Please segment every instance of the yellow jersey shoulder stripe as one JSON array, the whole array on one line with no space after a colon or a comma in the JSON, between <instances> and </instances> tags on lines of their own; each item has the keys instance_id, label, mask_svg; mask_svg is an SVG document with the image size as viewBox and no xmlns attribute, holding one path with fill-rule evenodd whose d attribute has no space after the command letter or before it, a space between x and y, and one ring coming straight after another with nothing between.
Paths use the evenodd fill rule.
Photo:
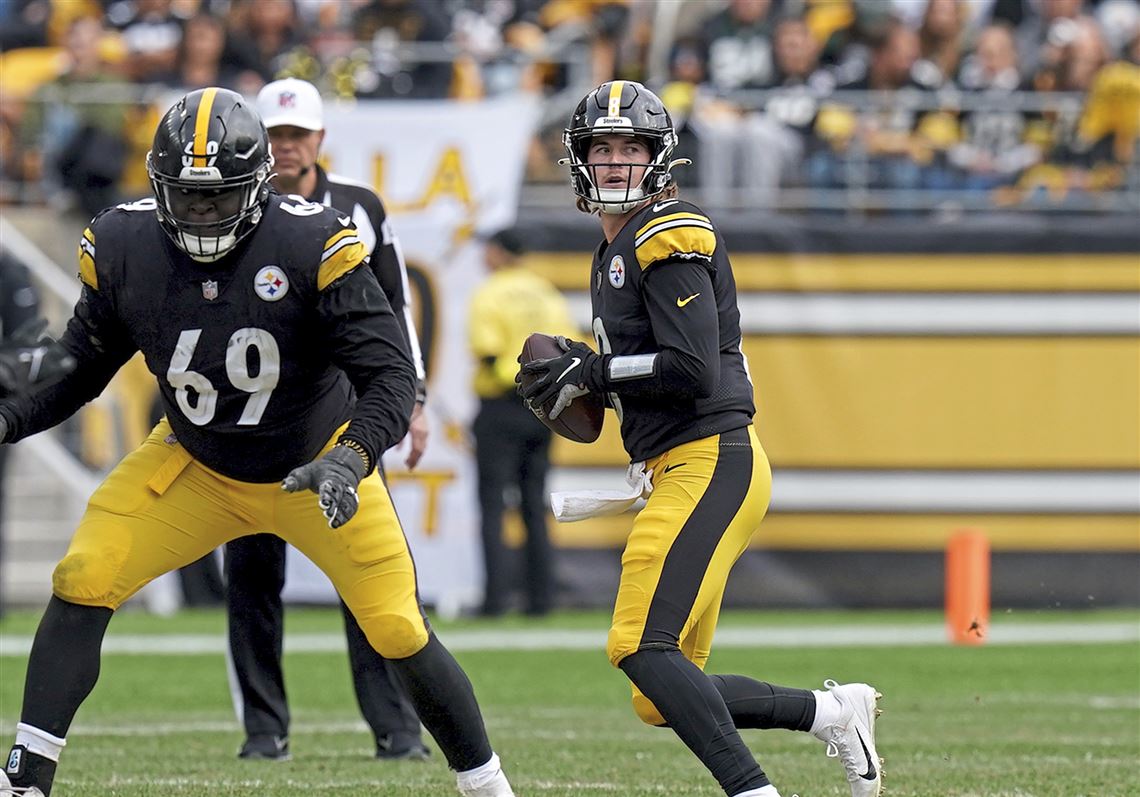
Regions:
<instances>
[{"instance_id":1,"label":"yellow jersey shoulder stripe","mask_svg":"<svg viewBox=\"0 0 1140 797\"><path fill-rule=\"evenodd\" d=\"M661 222L635 239L635 251L640 268L644 269L655 263L674 257L688 259L711 260L717 244L714 229L708 221L688 218Z\"/></svg>"},{"instance_id":2,"label":"yellow jersey shoulder stripe","mask_svg":"<svg viewBox=\"0 0 1140 797\"><path fill-rule=\"evenodd\" d=\"M79 276L82 282L94 289L98 290L98 278L95 263L95 236L89 227L84 230L79 243L78 252Z\"/></svg>"},{"instance_id":3,"label":"yellow jersey shoulder stripe","mask_svg":"<svg viewBox=\"0 0 1140 797\"><path fill-rule=\"evenodd\" d=\"M368 252L362 241L354 235L347 237L342 237L332 246L325 250L317 277L317 290L323 290L338 279L351 271L367 260Z\"/></svg>"},{"instance_id":4,"label":"yellow jersey shoulder stripe","mask_svg":"<svg viewBox=\"0 0 1140 797\"><path fill-rule=\"evenodd\" d=\"M635 245L640 245L643 241L651 235L653 230L659 225L674 222L681 220L689 220L694 223L708 225L711 229L711 221L705 216L697 213L687 212L679 212L653 218L643 225L637 232L635 236Z\"/></svg>"}]
</instances>

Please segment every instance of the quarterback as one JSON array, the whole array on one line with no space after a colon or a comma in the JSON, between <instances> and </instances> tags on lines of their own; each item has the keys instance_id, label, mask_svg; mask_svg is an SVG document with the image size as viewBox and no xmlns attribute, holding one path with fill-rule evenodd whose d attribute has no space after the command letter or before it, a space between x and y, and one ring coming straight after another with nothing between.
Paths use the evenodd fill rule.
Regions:
<instances>
[{"instance_id":1,"label":"quarterback","mask_svg":"<svg viewBox=\"0 0 1140 797\"><path fill-rule=\"evenodd\" d=\"M633 469L651 481L646 505L636 516L621 560L622 570L607 646L608 657L632 682L634 712L647 724L671 728L732 797L778 797L778 792L740 737L739 728L780 728L813 733L842 762L853 797L874 797L881 792L881 770L874 739L877 691L867 684L825 682L826 691L782 687L739 675L711 675L704 673L728 575L763 518L771 495L771 470L753 427L753 389L741 345L740 317L732 269L721 234L699 207L680 199L670 173L676 137L669 113L656 95L634 81L609 81L589 93L576 107L563 138L578 209L599 215L604 239L595 250L589 283L597 351L578 341L562 341L563 356L523 363L522 371L539 377L522 392L536 410L552 401L551 418L587 392L601 392L616 413Z\"/></svg>"},{"instance_id":2,"label":"quarterback","mask_svg":"<svg viewBox=\"0 0 1140 797\"><path fill-rule=\"evenodd\" d=\"M147 162L154 198L105 210L83 231L78 253L82 294L60 343L75 359L75 369L54 383L0 401L0 443L11 443L59 423L100 393L117 370L139 349L158 383L166 416L137 450L127 455L93 494L66 553L53 573L53 592L30 653L21 717L0 783L0 795L48 796L73 717L98 678L102 639L113 612L146 583L241 535L271 531L301 550L329 576L373 647L397 668L419 715L457 774L458 792L469 797L512 797L513 792L489 743L471 683L429 626L418 602L413 562L387 490L375 470L380 454L404 436L415 397L416 375L398 322L366 261L367 252L351 219L330 208L270 192L272 161L266 128L253 108L234 92L210 87L187 94L160 121Z\"/></svg>"}]
</instances>

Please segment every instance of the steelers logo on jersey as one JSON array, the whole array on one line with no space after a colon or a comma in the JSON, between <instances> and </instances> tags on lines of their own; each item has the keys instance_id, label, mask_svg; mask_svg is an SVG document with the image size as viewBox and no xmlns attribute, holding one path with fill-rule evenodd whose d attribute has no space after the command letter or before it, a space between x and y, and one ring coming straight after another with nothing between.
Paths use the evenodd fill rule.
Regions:
<instances>
[{"instance_id":1,"label":"steelers logo on jersey","mask_svg":"<svg viewBox=\"0 0 1140 797\"><path fill-rule=\"evenodd\" d=\"M254 279L254 285L255 291L260 298L269 302L279 301L288 292L289 284L287 276L280 267L271 265L261 268L257 273Z\"/></svg>"},{"instance_id":2,"label":"steelers logo on jersey","mask_svg":"<svg viewBox=\"0 0 1140 797\"><path fill-rule=\"evenodd\" d=\"M616 290L624 287L626 275L624 259L621 255L615 255L610 262L608 274L610 283Z\"/></svg>"}]
</instances>

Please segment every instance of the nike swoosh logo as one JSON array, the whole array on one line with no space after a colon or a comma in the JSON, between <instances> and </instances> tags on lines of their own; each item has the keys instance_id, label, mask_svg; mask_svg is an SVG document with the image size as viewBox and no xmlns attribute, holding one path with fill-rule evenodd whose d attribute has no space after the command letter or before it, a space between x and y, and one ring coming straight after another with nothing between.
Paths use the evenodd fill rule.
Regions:
<instances>
[{"instance_id":1,"label":"nike swoosh logo","mask_svg":"<svg viewBox=\"0 0 1140 797\"><path fill-rule=\"evenodd\" d=\"M669 465L663 469L663 474L667 473L674 469L675 469L683 466L688 463L676 463L678 464Z\"/></svg>"},{"instance_id":2,"label":"nike swoosh logo","mask_svg":"<svg viewBox=\"0 0 1140 797\"><path fill-rule=\"evenodd\" d=\"M856 730L857 737L858 737L866 759L868 763L868 769L866 773L860 774L861 779L872 781L876 779L877 775L877 770L867 747L857 727Z\"/></svg>"},{"instance_id":3,"label":"nike swoosh logo","mask_svg":"<svg viewBox=\"0 0 1140 797\"><path fill-rule=\"evenodd\" d=\"M572 370L582 363L580 357L574 357L572 360L570 365L559 375L555 381L559 382Z\"/></svg>"},{"instance_id":4,"label":"nike swoosh logo","mask_svg":"<svg viewBox=\"0 0 1140 797\"><path fill-rule=\"evenodd\" d=\"M677 203L680 200L669 200L667 201L659 202L655 203L652 207L652 212L658 212L664 208Z\"/></svg>"},{"instance_id":5,"label":"nike swoosh logo","mask_svg":"<svg viewBox=\"0 0 1140 797\"><path fill-rule=\"evenodd\" d=\"M685 306L694 299L701 295L699 292L684 299L678 297L676 301L678 307L680 308Z\"/></svg>"}]
</instances>

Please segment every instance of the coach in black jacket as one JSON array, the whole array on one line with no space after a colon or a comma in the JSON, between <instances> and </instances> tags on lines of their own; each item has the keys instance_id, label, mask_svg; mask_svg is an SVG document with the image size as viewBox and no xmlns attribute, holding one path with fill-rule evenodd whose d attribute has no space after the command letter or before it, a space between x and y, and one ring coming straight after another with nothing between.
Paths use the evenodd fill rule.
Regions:
<instances>
[{"instance_id":1,"label":"coach in black jacket","mask_svg":"<svg viewBox=\"0 0 1140 797\"><path fill-rule=\"evenodd\" d=\"M331 206L351 217L366 248L371 252L370 264L397 317L401 319L418 378L416 404L411 420L407 466L412 469L419 460L427 440L427 426L422 411L425 395L422 357L408 302L408 283L403 257L379 196L367 186L326 172L315 162L324 136L323 105L316 87L304 81L291 78L267 83L257 98L258 110L268 130L275 163L272 185L279 193L300 195L309 201ZM226 545L226 585L230 648L247 739L238 754L241 758L283 760L290 757L288 737L289 715L282 670L283 612L281 597L285 573L285 543L275 535L263 534L235 539ZM376 739L376 755L380 758L423 759L429 755L421 737L420 723L392 668L369 644L356 621L342 601L349 655L358 704Z\"/></svg>"}]
</instances>

